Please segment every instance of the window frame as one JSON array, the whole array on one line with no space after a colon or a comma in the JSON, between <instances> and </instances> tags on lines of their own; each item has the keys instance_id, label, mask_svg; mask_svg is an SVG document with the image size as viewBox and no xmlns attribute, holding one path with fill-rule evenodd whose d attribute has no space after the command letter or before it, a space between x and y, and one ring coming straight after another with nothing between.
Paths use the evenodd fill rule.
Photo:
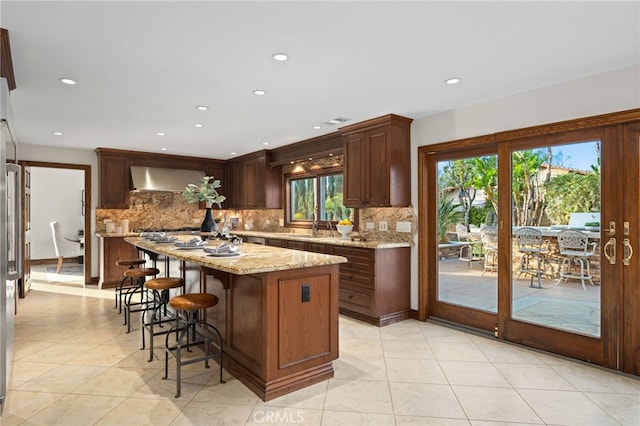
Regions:
<instances>
[{"instance_id":1,"label":"window frame","mask_svg":"<svg viewBox=\"0 0 640 426\"><path fill-rule=\"evenodd\" d=\"M315 170L296 173L289 173L285 174L285 210L284 214L286 227L304 229L312 229L313 225L313 220L291 220L291 181L296 180L314 178L316 179L314 191L315 197L315 204L319 204L320 188L320 178L335 175L342 175L344 183L344 172L343 167L334 167ZM318 220L318 229L328 229L328 224L331 223L332 227L335 227L337 221ZM347 207L354 210L352 222L357 229L358 212L358 208Z\"/></svg>"}]
</instances>

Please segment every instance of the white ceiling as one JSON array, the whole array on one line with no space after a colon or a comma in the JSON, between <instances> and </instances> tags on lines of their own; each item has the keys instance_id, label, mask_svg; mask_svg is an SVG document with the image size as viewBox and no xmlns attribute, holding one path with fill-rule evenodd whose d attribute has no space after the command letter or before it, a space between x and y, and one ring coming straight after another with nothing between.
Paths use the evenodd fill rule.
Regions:
<instances>
[{"instance_id":1,"label":"white ceiling","mask_svg":"<svg viewBox=\"0 0 640 426\"><path fill-rule=\"evenodd\" d=\"M311 127L338 116L351 119L344 125L391 113L417 118L494 98L640 63L640 5L639 1L505 2L444 2L424 1L402 2L290 2L82 1L4 1L0 5L0 26L9 30L17 87L11 99L19 143L90 149L101 147L156 152L165 147L167 153L224 159L266 148L270 149L335 131L337 126ZM271 54L285 51L291 58L282 64L271 60ZM462 83L449 87L443 81L450 77L461 77ZM58 82L61 77L76 79L77 85L68 87ZM268 91L263 97L252 95L254 88ZM209 111L196 111L196 105L208 105Z\"/></svg>"}]
</instances>

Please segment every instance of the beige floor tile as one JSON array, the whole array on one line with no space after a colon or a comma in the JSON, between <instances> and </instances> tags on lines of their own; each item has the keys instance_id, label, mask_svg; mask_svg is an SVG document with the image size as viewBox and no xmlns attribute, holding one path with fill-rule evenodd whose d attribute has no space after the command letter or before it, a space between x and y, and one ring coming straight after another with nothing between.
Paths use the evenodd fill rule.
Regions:
<instances>
[{"instance_id":1,"label":"beige floor tile","mask_svg":"<svg viewBox=\"0 0 640 426\"><path fill-rule=\"evenodd\" d=\"M72 359L70 362L77 365L86 365L107 366L107 367L115 365L122 361L135 352L140 350L138 346L109 345L101 344Z\"/></svg>"},{"instance_id":2,"label":"beige floor tile","mask_svg":"<svg viewBox=\"0 0 640 426\"><path fill-rule=\"evenodd\" d=\"M580 392L572 391L539 390L523 389L518 392L535 411L546 424L556 424L582 426L598 426L617 425L618 422Z\"/></svg>"},{"instance_id":3,"label":"beige floor tile","mask_svg":"<svg viewBox=\"0 0 640 426\"><path fill-rule=\"evenodd\" d=\"M49 347L53 346L56 342L54 341L50 342L23 340L18 338L14 341L13 354L13 361L20 361L27 357L42 351Z\"/></svg>"},{"instance_id":4,"label":"beige floor tile","mask_svg":"<svg viewBox=\"0 0 640 426\"><path fill-rule=\"evenodd\" d=\"M460 343L438 342L431 342L429 343L434 355L437 360L462 361L485 362L490 362L480 349L474 343Z\"/></svg>"},{"instance_id":5,"label":"beige floor tile","mask_svg":"<svg viewBox=\"0 0 640 426\"><path fill-rule=\"evenodd\" d=\"M324 408L329 410L363 412L385 414L392 414L393 412L389 387L388 382L381 382L361 380L356 381L337 379L330 379Z\"/></svg>"},{"instance_id":6,"label":"beige floor tile","mask_svg":"<svg viewBox=\"0 0 640 426\"><path fill-rule=\"evenodd\" d=\"M378 339L369 339L353 338L351 339L341 340L339 347L340 354L355 356L383 357L382 341Z\"/></svg>"},{"instance_id":7,"label":"beige floor tile","mask_svg":"<svg viewBox=\"0 0 640 426\"><path fill-rule=\"evenodd\" d=\"M254 409L246 425L256 426L257 425L287 425L298 424L306 426L320 426L322 423L323 414L322 410L314 410L301 408L261 406Z\"/></svg>"},{"instance_id":8,"label":"beige floor tile","mask_svg":"<svg viewBox=\"0 0 640 426\"><path fill-rule=\"evenodd\" d=\"M472 343L471 339L467 333L432 323L426 322L419 325L420 328L429 343L434 342L459 343Z\"/></svg>"},{"instance_id":9,"label":"beige floor tile","mask_svg":"<svg viewBox=\"0 0 640 426\"><path fill-rule=\"evenodd\" d=\"M623 425L636 426L640 423L640 393L636 394L623 394L601 393L593 393L589 392L584 394L612 417Z\"/></svg>"},{"instance_id":10,"label":"beige floor tile","mask_svg":"<svg viewBox=\"0 0 640 426\"><path fill-rule=\"evenodd\" d=\"M250 421L254 406L233 405L221 404L214 402L190 402L182 411L169 425L174 426L207 425L207 426L226 425L232 426L243 425Z\"/></svg>"},{"instance_id":11,"label":"beige floor tile","mask_svg":"<svg viewBox=\"0 0 640 426\"><path fill-rule=\"evenodd\" d=\"M521 389L537 389L560 390L577 390L573 386L549 366L542 364L493 363L493 364L514 388Z\"/></svg>"},{"instance_id":12,"label":"beige floor tile","mask_svg":"<svg viewBox=\"0 0 640 426\"><path fill-rule=\"evenodd\" d=\"M413 359L391 358L387 357L386 360L387 375L390 382L412 382L421 383L444 384L448 384L447 379L444 374L439 363L433 359Z\"/></svg>"},{"instance_id":13,"label":"beige floor tile","mask_svg":"<svg viewBox=\"0 0 640 426\"><path fill-rule=\"evenodd\" d=\"M394 339L392 340L384 340L382 343L383 352L385 357L400 358L427 359L436 359L428 343L423 340L414 340L416 339L406 340Z\"/></svg>"},{"instance_id":14,"label":"beige floor tile","mask_svg":"<svg viewBox=\"0 0 640 426\"><path fill-rule=\"evenodd\" d=\"M419 416L426 417L467 419L462 409L449 385L409 383L391 382L390 387L392 396L394 412L396 415L409 416Z\"/></svg>"},{"instance_id":15,"label":"beige floor tile","mask_svg":"<svg viewBox=\"0 0 640 426\"><path fill-rule=\"evenodd\" d=\"M387 380L387 374L385 364L385 359L382 357L356 356L347 355L341 353L338 359L333 362L334 372L334 378L339 379L364 380Z\"/></svg>"},{"instance_id":16,"label":"beige floor tile","mask_svg":"<svg viewBox=\"0 0 640 426\"><path fill-rule=\"evenodd\" d=\"M80 394L127 397L143 386L147 382L153 378L157 373L150 370L143 370L132 368L110 368L87 382L73 391L74 394Z\"/></svg>"},{"instance_id":17,"label":"beige floor tile","mask_svg":"<svg viewBox=\"0 0 640 426\"><path fill-rule=\"evenodd\" d=\"M242 383L225 372L224 379L227 383L219 383L218 377L212 378L193 398L193 402L202 402L213 401L220 404L233 404L251 406L260 401L258 397Z\"/></svg>"},{"instance_id":18,"label":"beige floor tile","mask_svg":"<svg viewBox=\"0 0 640 426\"><path fill-rule=\"evenodd\" d=\"M158 373L134 392L131 396L135 398L164 399L171 399L175 398L177 387L175 370L169 370L169 379L163 379L164 374L164 370L156 372ZM205 385L211 378L210 372L205 373L187 370L182 370L181 393L180 400L185 401L190 401L202 390Z\"/></svg>"},{"instance_id":19,"label":"beige floor tile","mask_svg":"<svg viewBox=\"0 0 640 426\"><path fill-rule=\"evenodd\" d=\"M506 422L513 422L541 424L542 421L517 392L513 389L469 386L452 386L455 393L468 418L472 420L486 420Z\"/></svg>"},{"instance_id":20,"label":"beige floor tile","mask_svg":"<svg viewBox=\"0 0 640 426\"><path fill-rule=\"evenodd\" d=\"M29 424L36 425L59 425L63 426L76 425L89 425L94 424L106 415L123 401L123 398L100 396L78 395L65 395L54 403L40 411L29 419Z\"/></svg>"},{"instance_id":21,"label":"beige floor tile","mask_svg":"<svg viewBox=\"0 0 640 426\"><path fill-rule=\"evenodd\" d=\"M357 425L380 426L387 426L395 424L394 416L390 414L384 414L364 413L340 411L325 410L322 416L322 426L350 426Z\"/></svg>"},{"instance_id":22,"label":"beige floor tile","mask_svg":"<svg viewBox=\"0 0 640 426\"><path fill-rule=\"evenodd\" d=\"M64 364L48 371L38 377L24 383L17 388L20 390L24 390L59 393L67 393L71 392L106 370L106 367L92 366L87 366Z\"/></svg>"},{"instance_id":23,"label":"beige floor tile","mask_svg":"<svg viewBox=\"0 0 640 426\"><path fill-rule=\"evenodd\" d=\"M476 345L491 362L533 364L543 364L542 360L536 356L535 352L521 347L517 347L506 342L503 346L499 346L492 344L486 344L480 343Z\"/></svg>"},{"instance_id":24,"label":"beige floor tile","mask_svg":"<svg viewBox=\"0 0 640 426\"><path fill-rule=\"evenodd\" d=\"M398 426L468 426L472 423L465 419L452 419L432 417L406 416L403 416L395 415L395 425Z\"/></svg>"},{"instance_id":25,"label":"beige floor tile","mask_svg":"<svg viewBox=\"0 0 640 426\"><path fill-rule=\"evenodd\" d=\"M321 382L266 402L259 400L257 402L257 407L266 406L275 406L291 408L301 408L322 410L324 406L329 381L323 381Z\"/></svg>"},{"instance_id":26,"label":"beige floor tile","mask_svg":"<svg viewBox=\"0 0 640 426\"><path fill-rule=\"evenodd\" d=\"M0 419L0 423L4 426L20 424L36 414L41 410L44 409L63 397L65 395L58 393L53 393L13 390L8 392L4 410Z\"/></svg>"},{"instance_id":27,"label":"beige floor tile","mask_svg":"<svg viewBox=\"0 0 640 426\"><path fill-rule=\"evenodd\" d=\"M8 389L14 389L28 381L32 380L49 371L58 367L59 367L59 364L49 363L45 363L25 362L17 361L12 363L12 367L10 375L10 380L8 384Z\"/></svg>"},{"instance_id":28,"label":"beige floor tile","mask_svg":"<svg viewBox=\"0 0 640 426\"><path fill-rule=\"evenodd\" d=\"M553 369L569 382L575 386L578 390L592 392L619 393L626 393L633 394L640 393L640 379L603 370L599 368L577 363L552 366Z\"/></svg>"},{"instance_id":29,"label":"beige floor tile","mask_svg":"<svg viewBox=\"0 0 640 426\"><path fill-rule=\"evenodd\" d=\"M452 361L440 361L440 365L449 383L453 385L483 386L496 387L505 387L510 388L511 386L501 373L490 363L480 362Z\"/></svg>"},{"instance_id":30,"label":"beige floor tile","mask_svg":"<svg viewBox=\"0 0 640 426\"><path fill-rule=\"evenodd\" d=\"M95 424L101 426L127 425L146 426L161 426L168 425L177 417L187 404L187 401L180 401L152 400L128 398L116 407Z\"/></svg>"},{"instance_id":31,"label":"beige floor tile","mask_svg":"<svg viewBox=\"0 0 640 426\"><path fill-rule=\"evenodd\" d=\"M63 343L54 344L42 350L27 357L22 358L21 361L28 362L59 363L63 363L71 360L85 353L95 347L96 345L92 344L70 343Z\"/></svg>"}]
</instances>

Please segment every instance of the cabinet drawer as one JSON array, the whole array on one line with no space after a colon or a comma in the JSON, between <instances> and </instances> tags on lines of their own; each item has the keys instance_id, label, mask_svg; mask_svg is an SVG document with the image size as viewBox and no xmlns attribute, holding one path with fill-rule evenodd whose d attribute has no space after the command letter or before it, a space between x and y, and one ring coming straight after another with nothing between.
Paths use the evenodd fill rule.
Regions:
<instances>
[{"instance_id":1,"label":"cabinet drawer","mask_svg":"<svg viewBox=\"0 0 640 426\"><path fill-rule=\"evenodd\" d=\"M266 245L276 247L283 247L283 242L285 241L278 239L266 238L265 243Z\"/></svg>"},{"instance_id":2,"label":"cabinet drawer","mask_svg":"<svg viewBox=\"0 0 640 426\"><path fill-rule=\"evenodd\" d=\"M356 260L368 262L374 260L373 253L373 249L358 248L341 246L334 246L333 254L346 257L350 260Z\"/></svg>"},{"instance_id":3,"label":"cabinet drawer","mask_svg":"<svg viewBox=\"0 0 640 426\"><path fill-rule=\"evenodd\" d=\"M306 242L305 250L307 251L326 254L332 254L332 247L329 245L318 243L314 243L308 242L307 244Z\"/></svg>"},{"instance_id":4,"label":"cabinet drawer","mask_svg":"<svg viewBox=\"0 0 640 426\"><path fill-rule=\"evenodd\" d=\"M371 310L371 294L367 293L363 293L352 291L348 289L340 289L339 295L340 307L346 309L365 314L369 314Z\"/></svg>"},{"instance_id":5,"label":"cabinet drawer","mask_svg":"<svg viewBox=\"0 0 640 426\"><path fill-rule=\"evenodd\" d=\"M345 273L360 274L365 274L374 275L375 271L374 264L370 262L366 262L358 259L347 258L349 262L340 264L340 271Z\"/></svg>"},{"instance_id":6,"label":"cabinet drawer","mask_svg":"<svg viewBox=\"0 0 640 426\"><path fill-rule=\"evenodd\" d=\"M341 270L340 273L340 278L339 278L341 288L344 284L351 285L355 285L373 289L375 288L375 277L367 275L346 273Z\"/></svg>"},{"instance_id":7,"label":"cabinet drawer","mask_svg":"<svg viewBox=\"0 0 640 426\"><path fill-rule=\"evenodd\" d=\"M286 241L286 248L297 250L305 250L305 244L304 242L296 241ZM282 246L285 247L285 245Z\"/></svg>"}]
</instances>

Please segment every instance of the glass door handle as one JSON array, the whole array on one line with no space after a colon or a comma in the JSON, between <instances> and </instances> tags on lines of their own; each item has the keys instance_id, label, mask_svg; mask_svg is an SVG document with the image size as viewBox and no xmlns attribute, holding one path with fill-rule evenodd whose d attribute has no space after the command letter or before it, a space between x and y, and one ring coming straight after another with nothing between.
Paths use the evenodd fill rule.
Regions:
<instances>
[{"instance_id":1,"label":"glass door handle","mask_svg":"<svg viewBox=\"0 0 640 426\"><path fill-rule=\"evenodd\" d=\"M633 249L629 239L624 237L623 241L624 253L623 261L623 265L627 266L630 264L630 260L633 254Z\"/></svg>"},{"instance_id":2,"label":"glass door handle","mask_svg":"<svg viewBox=\"0 0 640 426\"><path fill-rule=\"evenodd\" d=\"M608 240L603 249L603 252L605 256L610 263L610 264L615 265L616 261L616 239L617 238L613 237ZM610 249L611 253L608 253Z\"/></svg>"}]
</instances>

